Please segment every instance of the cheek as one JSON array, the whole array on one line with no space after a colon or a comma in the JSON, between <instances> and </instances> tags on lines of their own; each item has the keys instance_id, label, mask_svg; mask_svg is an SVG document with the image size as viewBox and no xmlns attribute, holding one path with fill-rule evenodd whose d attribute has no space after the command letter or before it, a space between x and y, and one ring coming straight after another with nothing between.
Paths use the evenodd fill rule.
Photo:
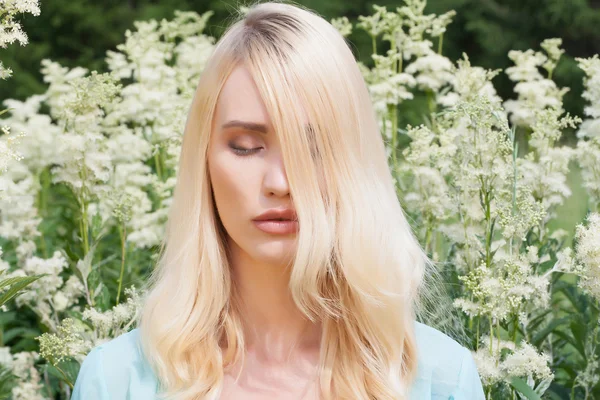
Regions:
<instances>
[{"instance_id":1,"label":"cheek","mask_svg":"<svg viewBox=\"0 0 600 400\"><path fill-rule=\"evenodd\" d=\"M252 215L252 199L257 199L257 175L256 170L248 160L240 159L238 157L222 152L209 160L209 171L216 205L221 219L226 228L230 228L230 224L240 223L240 219L250 220L254 215Z\"/></svg>"}]
</instances>

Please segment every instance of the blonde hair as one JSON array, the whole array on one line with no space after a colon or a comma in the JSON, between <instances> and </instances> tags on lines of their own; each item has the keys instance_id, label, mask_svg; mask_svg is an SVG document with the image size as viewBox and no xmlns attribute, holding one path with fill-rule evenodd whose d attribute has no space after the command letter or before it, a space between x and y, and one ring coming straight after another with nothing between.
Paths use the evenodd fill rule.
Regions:
<instances>
[{"instance_id":1,"label":"blonde hair","mask_svg":"<svg viewBox=\"0 0 600 400\"><path fill-rule=\"evenodd\" d=\"M219 40L199 80L186 123L174 196L158 264L147 284L149 288L138 323L144 353L159 379L162 395L170 399L218 399L227 367L244 356L244 339L228 261L224 229L215 211L207 165L207 153L217 98L232 69L242 64L249 70L262 97L281 147L291 194L301 227L296 238L296 253L291 265L289 288L297 306L309 319L323 321L319 382L321 399L406 399L417 368L417 351L414 327L416 301L429 260L413 234L398 201L383 142L367 87L349 45L333 26L317 14L298 5L275 2L253 4L245 15L240 15ZM312 129L306 130L298 110L305 108ZM220 351L223 340L227 342L227 352Z\"/></svg>"}]
</instances>

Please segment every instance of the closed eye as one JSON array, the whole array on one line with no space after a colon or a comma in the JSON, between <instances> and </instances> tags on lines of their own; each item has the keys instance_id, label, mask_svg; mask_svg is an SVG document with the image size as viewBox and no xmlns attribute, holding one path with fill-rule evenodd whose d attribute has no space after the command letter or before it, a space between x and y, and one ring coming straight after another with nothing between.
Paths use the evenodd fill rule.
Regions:
<instances>
[{"instance_id":1,"label":"closed eye","mask_svg":"<svg viewBox=\"0 0 600 400\"><path fill-rule=\"evenodd\" d=\"M250 149L240 148L233 146L229 146L233 151L234 153L240 156L247 156L255 153L262 149L262 147L254 148Z\"/></svg>"}]
</instances>

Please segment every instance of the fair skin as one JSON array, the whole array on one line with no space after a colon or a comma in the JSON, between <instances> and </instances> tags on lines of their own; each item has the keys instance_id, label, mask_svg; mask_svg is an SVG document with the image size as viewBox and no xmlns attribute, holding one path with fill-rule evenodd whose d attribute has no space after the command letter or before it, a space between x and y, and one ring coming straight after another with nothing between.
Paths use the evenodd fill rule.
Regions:
<instances>
[{"instance_id":1,"label":"fair skin","mask_svg":"<svg viewBox=\"0 0 600 400\"><path fill-rule=\"evenodd\" d=\"M238 66L228 78L219 96L213 122L213 130L208 151L208 168L218 214L228 235L232 277L238 286L246 344L246 359L244 367L238 365L226 373L221 400L239 399L256 400L280 399L299 400L317 399L318 387L317 368L322 327L320 323L314 323L304 317L293 302L288 288L290 255L294 252L295 233L282 235L263 232L256 227L252 220L269 209L294 208L279 143L260 95L248 70L243 66ZM249 122L257 125L253 127L243 126L231 121ZM253 149L247 154L236 153L235 149ZM241 368L240 380L234 381Z\"/></svg>"}]
</instances>

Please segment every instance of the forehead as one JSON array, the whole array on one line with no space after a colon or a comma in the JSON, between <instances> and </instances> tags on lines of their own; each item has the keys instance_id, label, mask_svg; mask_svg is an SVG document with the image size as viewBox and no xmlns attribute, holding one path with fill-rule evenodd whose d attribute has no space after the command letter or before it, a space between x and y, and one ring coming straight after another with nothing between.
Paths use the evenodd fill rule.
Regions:
<instances>
[{"instance_id":1,"label":"forehead","mask_svg":"<svg viewBox=\"0 0 600 400\"><path fill-rule=\"evenodd\" d=\"M260 94L249 71L242 65L236 67L228 77L222 89L217 102L217 119L222 122L233 120L249 121L269 125L270 122L267 110L260 96Z\"/></svg>"},{"instance_id":2,"label":"forehead","mask_svg":"<svg viewBox=\"0 0 600 400\"><path fill-rule=\"evenodd\" d=\"M234 68L228 77L222 88L217 101L216 115L216 119L220 125L232 120L245 121L265 125L270 128L271 124L268 112L250 72L242 63ZM306 125L310 125L305 107L301 104L299 108L296 112L300 112Z\"/></svg>"}]
</instances>

